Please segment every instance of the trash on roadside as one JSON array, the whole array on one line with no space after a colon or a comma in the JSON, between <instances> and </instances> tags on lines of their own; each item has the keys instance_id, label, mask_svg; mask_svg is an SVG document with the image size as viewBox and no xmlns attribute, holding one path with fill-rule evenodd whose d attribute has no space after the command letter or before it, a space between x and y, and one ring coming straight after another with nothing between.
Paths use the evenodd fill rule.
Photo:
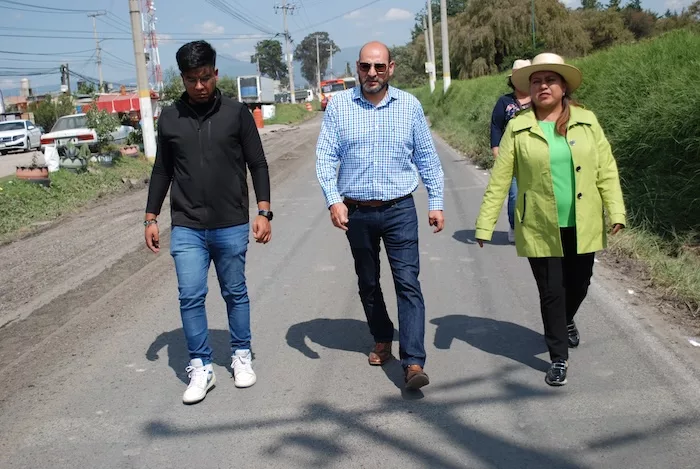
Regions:
<instances>
[{"instance_id":1,"label":"trash on roadside","mask_svg":"<svg viewBox=\"0 0 700 469\"><path fill-rule=\"evenodd\" d=\"M57 148L52 145L46 145L44 152L44 160L49 172L55 172L59 170L60 164L60 159Z\"/></svg>"},{"instance_id":2,"label":"trash on roadside","mask_svg":"<svg viewBox=\"0 0 700 469\"><path fill-rule=\"evenodd\" d=\"M635 291L630 289L628 289L628 294L633 295L635 294Z\"/></svg>"},{"instance_id":3,"label":"trash on roadside","mask_svg":"<svg viewBox=\"0 0 700 469\"><path fill-rule=\"evenodd\" d=\"M690 344L696 347L700 347L700 338L690 338L687 340L691 343Z\"/></svg>"}]
</instances>

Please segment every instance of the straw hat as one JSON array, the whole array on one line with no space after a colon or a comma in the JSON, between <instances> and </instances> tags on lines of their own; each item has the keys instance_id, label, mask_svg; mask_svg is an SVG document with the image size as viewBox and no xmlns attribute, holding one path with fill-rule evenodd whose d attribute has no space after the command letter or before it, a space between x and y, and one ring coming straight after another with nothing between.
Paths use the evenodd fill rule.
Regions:
<instances>
[{"instance_id":1,"label":"straw hat","mask_svg":"<svg viewBox=\"0 0 700 469\"><path fill-rule=\"evenodd\" d=\"M531 64L530 60L524 59L518 59L514 61L514 62L511 73L507 77L511 77L514 71L527 66L530 66Z\"/></svg>"},{"instance_id":2,"label":"straw hat","mask_svg":"<svg viewBox=\"0 0 700 469\"><path fill-rule=\"evenodd\" d=\"M554 72L562 76L567 83L567 91L570 93L576 90L582 83L582 74L580 70L572 65L566 64L561 56L553 53L543 53L534 57L531 64L513 71L511 79L515 87L519 89L525 90L529 89L529 84L530 76L535 73L541 71L549 71Z\"/></svg>"}]
</instances>

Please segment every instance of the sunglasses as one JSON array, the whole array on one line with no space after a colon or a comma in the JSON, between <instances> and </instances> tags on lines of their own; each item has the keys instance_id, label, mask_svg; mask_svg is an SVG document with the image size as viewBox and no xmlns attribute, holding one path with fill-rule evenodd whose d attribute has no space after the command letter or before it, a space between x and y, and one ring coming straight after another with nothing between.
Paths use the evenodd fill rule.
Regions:
<instances>
[{"instance_id":1,"label":"sunglasses","mask_svg":"<svg viewBox=\"0 0 700 469\"><path fill-rule=\"evenodd\" d=\"M385 73L388 69L388 65L383 63L378 63L374 64L363 62L359 63L359 70L364 73L369 72L373 65L376 73L381 74Z\"/></svg>"}]
</instances>

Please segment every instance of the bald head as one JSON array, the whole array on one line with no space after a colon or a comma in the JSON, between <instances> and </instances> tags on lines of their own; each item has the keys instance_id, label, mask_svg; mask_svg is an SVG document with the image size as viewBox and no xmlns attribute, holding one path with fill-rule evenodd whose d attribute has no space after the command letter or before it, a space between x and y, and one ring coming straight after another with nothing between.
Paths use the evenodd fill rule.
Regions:
<instances>
[{"instance_id":1,"label":"bald head","mask_svg":"<svg viewBox=\"0 0 700 469\"><path fill-rule=\"evenodd\" d=\"M385 44L377 41L373 41L364 45L361 49L359 55L359 61L362 62L372 61L374 59L379 62L387 63L391 62L391 52Z\"/></svg>"}]
</instances>

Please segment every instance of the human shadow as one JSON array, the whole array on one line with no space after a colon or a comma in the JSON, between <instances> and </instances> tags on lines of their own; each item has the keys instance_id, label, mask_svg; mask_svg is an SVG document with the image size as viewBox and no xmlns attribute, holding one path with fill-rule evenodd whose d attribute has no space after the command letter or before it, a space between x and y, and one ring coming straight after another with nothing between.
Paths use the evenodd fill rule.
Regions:
<instances>
[{"instance_id":1,"label":"human shadow","mask_svg":"<svg viewBox=\"0 0 700 469\"><path fill-rule=\"evenodd\" d=\"M179 328L168 332L163 332L157 337L149 347L146 353L146 358L150 361L156 361L160 359L159 353L162 349L167 347L168 365L172 368L176 375L183 383L187 384L189 379L185 370L189 363L189 356L183 328ZM230 332L226 330L209 329L209 344L212 349L212 362L217 365L226 368L230 370L231 359L230 338Z\"/></svg>"},{"instance_id":2,"label":"human shadow","mask_svg":"<svg viewBox=\"0 0 700 469\"><path fill-rule=\"evenodd\" d=\"M319 359L320 355L308 346L305 340L307 338L312 342L326 348L357 353L367 356L374 345L374 340L370 334L367 322L351 319L337 319L319 318L293 325L289 328L286 337L287 344L297 350L310 359ZM402 396L407 399L414 399L424 397L420 391L404 391L404 373L399 360L395 358L380 367L396 387L402 390ZM395 357L399 356L394 346ZM394 336L399 334L395 329Z\"/></svg>"},{"instance_id":3,"label":"human shadow","mask_svg":"<svg viewBox=\"0 0 700 469\"><path fill-rule=\"evenodd\" d=\"M476 244L475 234L475 230L458 230L453 234L453 238L458 241L467 244L471 245ZM508 240L508 233L501 231L494 231L492 237L491 241L486 242L489 244L501 246L512 245Z\"/></svg>"},{"instance_id":4,"label":"human shadow","mask_svg":"<svg viewBox=\"0 0 700 469\"><path fill-rule=\"evenodd\" d=\"M528 328L509 322L480 317L463 315L449 315L431 320L430 323L437 326L434 342L435 347L439 349L449 349L454 339L463 341L485 352L490 354L503 356L539 371L546 372L550 364L546 361L535 356L547 351L543 335Z\"/></svg>"}]
</instances>

